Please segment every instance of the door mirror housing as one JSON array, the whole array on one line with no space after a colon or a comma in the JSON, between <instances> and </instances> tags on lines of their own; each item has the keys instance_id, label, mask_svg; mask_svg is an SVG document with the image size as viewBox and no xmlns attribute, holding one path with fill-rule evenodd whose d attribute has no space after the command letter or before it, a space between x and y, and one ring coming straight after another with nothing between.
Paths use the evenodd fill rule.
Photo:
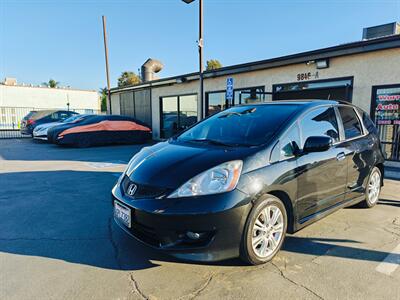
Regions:
<instances>
[{"instance_id":1,"label":"door mirror housing","mask_svg":"<svg viewBox=\"0 0 400 300\"><path fill-rule=\"evenodd\" d=\"M332 145L332 139L331 137L323 136L310 136L312 137L308 137L304 145L303 152L305 153L318 152L322 152L328 150Z\"/></svg>"}]
</instances>

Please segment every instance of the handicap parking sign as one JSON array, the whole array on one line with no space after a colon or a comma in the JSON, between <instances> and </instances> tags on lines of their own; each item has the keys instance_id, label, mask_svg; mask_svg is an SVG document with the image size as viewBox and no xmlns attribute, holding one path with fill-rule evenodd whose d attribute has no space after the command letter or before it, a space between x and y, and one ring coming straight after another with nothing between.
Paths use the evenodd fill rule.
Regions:
<instances>
[{"instance_id":1,"label":"handicap parking sign","mask_svg":"<svg viewBox=\"0 0 400 300\"><path fill-rule=\"evenodd\" d=\"M228 77L227 79L226 90L226 98L228 101L232 101L233 99L234 92L234 88L233 86L234 82L232 77Z\"/></svg>"}]
</instances>

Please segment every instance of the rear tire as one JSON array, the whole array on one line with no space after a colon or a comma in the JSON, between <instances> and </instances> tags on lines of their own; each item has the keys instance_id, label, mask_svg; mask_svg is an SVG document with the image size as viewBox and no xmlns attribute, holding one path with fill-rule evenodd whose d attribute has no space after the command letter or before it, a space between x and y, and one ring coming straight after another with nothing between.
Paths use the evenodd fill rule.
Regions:
<instances>
[{"instance_id":1,"label":"rear tire","mask_svg":"<svg viewBox=\"0 0 400 300\"><path fill-rule=\"evenodd\" d=\"M381 189L382 183L381 185L382 179L382 177L380 169L378 167L374 167L371 171L371 172L368 178L365 194L366 194L366 197L364 201L360 203L361 206L365 208L371 208L375 206L379 200L379 197Z\"/></svg>"},{"instance_id":2,"label":"rear tire","mask_svg":"<svg viewBox=\"0 0 400 300\"><path fill-rule=\"evenodd\" d=\"M240 253L240 258L246 262L253 265L262 264L272 260L281 247L285 238L286 234L288 220L287 219L287 213L284 205L281 200L274 196L268 194L263 198L256 202L250 213L246 222L242 238Z\"/></svg>"}]
</instances>

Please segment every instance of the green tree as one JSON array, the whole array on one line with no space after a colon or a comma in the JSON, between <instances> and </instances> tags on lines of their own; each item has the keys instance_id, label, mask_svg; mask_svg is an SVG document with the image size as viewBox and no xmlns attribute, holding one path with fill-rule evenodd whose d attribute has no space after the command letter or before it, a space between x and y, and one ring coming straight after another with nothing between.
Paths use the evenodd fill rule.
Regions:
<instances>
[{"instance_id":1,"label":"green tree","mask_svg":"<svg viewBox=\"0 0 400 300\"><path fill-rule=\"evenodd\" d=\"M207 72L209 70L213 70L218 69L222 67L222 64L216 59L211 59L206 62L206 68Z\"/></svg>"},{"instance_id":2,"label":"green tree","mask_svg":"<svg viewBox=\"0 0 400 300\"><path fill-rule=\"evenodd\" d=\"M53 80L55 79L51 79L47 82L43 82L42 84L48 87L52 88L56 88L59 84L60 82Z\"/></svg>"},{"instance_id":3,"label":"green tree","mask_svg":"<svg viewBox=\"0 0 400 300\"><path fill-rule=\"evenodd\" d=\"M107 105L108 91L106 87L104 88L100 88L99 92L101 96L101 111L103 112L107 111Z\"/></svg>"},{"instance_id":4,"label":"green tree","mask_svg":"<svg viewBox=\"0 0 400 300\"><path fill-rule=\"evenodd\" d=\"M122 87L132 85L138 84L141 82L140 78L136 73L128 71L123 71L118 79L118 87Z\"/></svg>"}]
</instances>

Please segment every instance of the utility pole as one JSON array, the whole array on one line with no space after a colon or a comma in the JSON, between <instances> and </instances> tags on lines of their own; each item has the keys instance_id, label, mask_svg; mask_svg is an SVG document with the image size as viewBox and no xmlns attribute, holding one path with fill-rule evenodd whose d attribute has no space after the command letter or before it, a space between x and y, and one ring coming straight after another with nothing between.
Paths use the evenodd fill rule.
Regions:
<instances>
[{"instance_id":1,"label":"utility pole","mask_svg":"<svg viewBox=\"0 0 400 300\"><path fill-rule=\"evenodd\" d=\"M70 108L70 103L69 99L69 95L67 92L67 109L69 112Z\"/></svg>"},{"instance_id":2,"label":"utility pole","mask_svg":"<svg viewBox=\"0 0 400 300\"><path fill-rule=\"evenodd\" d=\"M201 108L200 115L202 120L205 116L205 112L204 93L204 78L203 74L204 70L203 59L203 49L204 45L203 38L203 0L199 0L199 38L198 42L199 60L199 72L200 92L200 96ZM181 0L187 4L189 4L195 1L196 0Z\"/></svg>"},{"instance_id":3,"label":"utility pole","mask_svg":"<svg viewBox=\"0 0 400 300\"><path fill-rule=\"evenodd\" d=\"M203 45L204 47L203 38L203 0L199 0L199 39L198 43L199 53L199 72L200 88L201 114L201 119L205 118L204 87L204 81L203 74L204 70L203 57Z\"/></svg>"},{"instance_id":4,"label":"utility pole","mask_svg":"<svg viewBox=\"0 0 400 300\"><path fill-rule=\"evenodd\" d=\"M108 53L107 39L106 24L106 17L102 15L103 31L104 44L105 56L106 70L107 88L109 108L109 113L112 114L111 101L110 85L109 72Z\"/></svg>"}]
</instances>

